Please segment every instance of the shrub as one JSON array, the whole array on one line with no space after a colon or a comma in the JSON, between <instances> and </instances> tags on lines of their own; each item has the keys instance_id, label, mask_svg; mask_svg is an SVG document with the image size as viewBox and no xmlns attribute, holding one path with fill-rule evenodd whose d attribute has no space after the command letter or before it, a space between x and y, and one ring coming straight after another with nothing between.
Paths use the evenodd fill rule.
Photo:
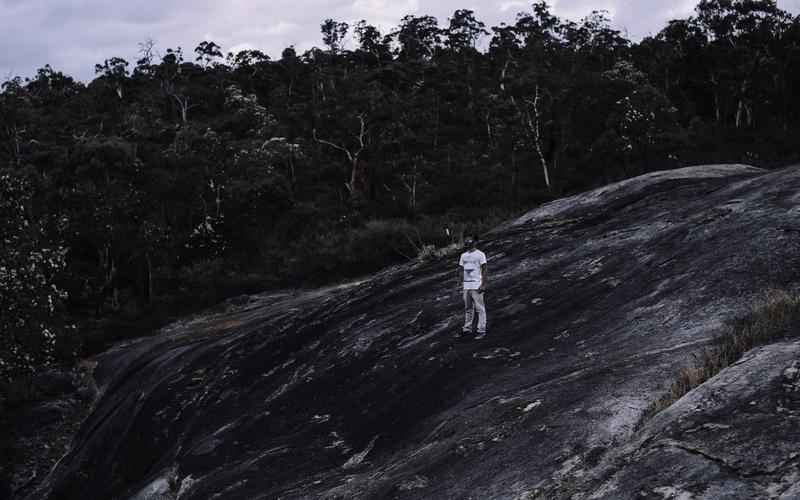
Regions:
<instances>
[{"instance_id":1,"label":"shrub","mask_svg":"<svg viewBox=\"0 0 800 500\"><path fill-rule=\"evenodd\" d=\"M748 315L733 322L724 333L713 340L711 345L694 356L695 361L694 365L680 369L668 393L651 404L644 414L643 422L669 406L689 392L737 361L747 352L755 347L768 344L785 338L797 336L800 323L800 296L791 294L784 291L773 290L766 293L763 298L756 303Z\"/></svg>"},{"instance_id":2,"label":"shrub","mask_svg":"<svg viewBox=\"0 0 800 500\"><path fill-rule=\"evenodd\" d=\"M65 323L60 307L67 294L57 285L66 266L65 257L67 250L49 234L43 220L32 215L32 186L22 178L8 174L0 174L0 380L7 383L19 377L28 376L56 361L60 339L74 327Z\"/></svg>"},{"instance_id":3,"label":"shrub","mask_svg":"<svg viewBox=\"0 0 800 500\"><path fill-rule=\"evenodd\" d=\"M423 261L427 261L450 256L458 254L463 248L463 243L453 243L443 247L437 247L434 245L426 245L418 252L417 258Z\"/></svg>"},{"instance_id":4,"label":"shrub","mask_svg":"<svg viewBox=\"0 0 800 500\"><path fill-rule=\"evenodd\" d=\"M363 263L371 270L384 266L392 261L396 261L398 256L411 260L415 254L416 246L413 234L417 233L416 229L405 220L397 219L378 219L366 222L363 228L352 231L350 241L351 251L357 262Z\"/></svg>"}]
</instances>

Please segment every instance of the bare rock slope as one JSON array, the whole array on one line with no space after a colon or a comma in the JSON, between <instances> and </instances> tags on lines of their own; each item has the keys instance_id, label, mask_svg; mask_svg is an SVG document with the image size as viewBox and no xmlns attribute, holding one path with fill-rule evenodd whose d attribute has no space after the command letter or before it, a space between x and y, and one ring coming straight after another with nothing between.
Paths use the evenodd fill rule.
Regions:
<instances>
[{"instance_id":1,"label":"bare rock slope","mask_svg":"<svg viewBox=\"0 0 800 500\"><path fill-rule=\"evenodd\" d=\"M454 286L455 258L392 268L361 282L326 289L249 297L166 329L159 336L120 346L100 357L95 376L103 395L70 449L33 498L183 499L428 498L433 499L628 498L800 498L800 388L797 373L800 344L788 342L757 349L641 427L642 412L668 388L678 368L767 289L795 290L800 277L800 169L769 172L743 165L719 165L654 173L546 205L492 232L483 246L490 260L489 337L484 341L455 340L462 316L462 301Z\"/></svg>"}]
</instances>

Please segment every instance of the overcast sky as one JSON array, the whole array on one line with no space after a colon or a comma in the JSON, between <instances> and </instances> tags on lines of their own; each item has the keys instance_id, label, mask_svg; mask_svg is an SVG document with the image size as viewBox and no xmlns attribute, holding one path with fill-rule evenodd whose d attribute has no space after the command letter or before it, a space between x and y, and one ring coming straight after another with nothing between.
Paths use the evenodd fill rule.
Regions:
<instances>
[{"instance_id":1,"label":"overcast sky","mask_svg":"<svg viewBox=\"0 0 800 500\"><path fill-rule=\"evenodd\" d=\"M93 78L94 64L118 55L133 63L137 57L138 44L150 37L161 51L168 47L182 46L188 60L199 42L209 39L222 46L224 52L256 47L276 59L287 45L295 45L299 52L321 43L319 25L327 17L353 24L362 18L388 32L405 14L435 15L443 26L455 9L470 8L488 26L514 21L517 12L529 10L530 1L522 0L178 0L0 0L0 40L4 48L0 55L0 82L14 75L29 76L46 64L84 81ZM549 0L554 13L561 17L578 20L593 10L607 10L615 25L626 32L633 41L658 32L667 20L690 15L698 0ZM780 7L794 14L800 13L800 0L779 0Z\"/></svg>"}]
</instances>

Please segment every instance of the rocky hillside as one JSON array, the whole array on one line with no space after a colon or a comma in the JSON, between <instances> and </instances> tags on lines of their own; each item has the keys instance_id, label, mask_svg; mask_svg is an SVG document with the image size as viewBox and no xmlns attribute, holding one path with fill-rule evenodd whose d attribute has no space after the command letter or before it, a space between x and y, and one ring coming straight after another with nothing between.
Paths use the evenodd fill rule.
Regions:
<instances>
[{"instance_id":1,"label":"rocky hillside","mask_svg":"<svg viewBox=\"0 0 800 500\"><path fill-rule=\"evenodd\" d=\"M654 173L544 206L488 234L482 248L489 257L489 336L483 341L457 340L463 305L454 285L456 257L389 269L363 281L332 288L243 298L165 329L161 335L117 347L99 358L95 376L102 396L65 457L32 498L65 499L383 499L682 498L800 498L800 385L797 378L800 344L788 341L760 348L645 423L642 414L671 385L677 369L692 362L692 356L769 289L794 290L800 282L800 169L769 172L735 164Z\"/></svg>"}]
</instances>

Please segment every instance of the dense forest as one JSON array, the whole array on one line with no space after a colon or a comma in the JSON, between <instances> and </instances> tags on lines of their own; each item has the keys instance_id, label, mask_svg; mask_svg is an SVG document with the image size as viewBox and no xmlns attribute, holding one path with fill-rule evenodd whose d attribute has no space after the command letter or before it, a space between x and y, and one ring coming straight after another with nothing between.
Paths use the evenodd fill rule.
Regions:
<instances>
[{"instance_id":1,"label":"dense forest","mask_svg":"<svg viewBox=\"0 0 800 500\"><path fill-rule=\"evenodd\" d=\"M773 0L701 0L691 18L670 21L658 34L635 43L613 28L605 14L597 11L579 22L556 17L545 2L537 2L506 24L488 28L469 10L457 10L443 25L431 16L407 16L388 34L363 21L353 25L328 19L321 24L322 46L299 54L290 46L276 60L255 49L227 55L214 41L204 41L190 52L142 41L137 62L112 57L96 65L96 78L86 85L46 65L32 78L12 78L1 85L0 108L0 377L9 382L41 366L93 353L123 335L142 334L173 315L187 313L233 295L271 288L319 284L364 274L396 261L438 255L436 250L458 242L464 231L483 231L502 219L550 199L646 172L707 162L732 161L771 167L796 161L800 111L800 20L779 9Z\"/></svg>"}]
</instances>

